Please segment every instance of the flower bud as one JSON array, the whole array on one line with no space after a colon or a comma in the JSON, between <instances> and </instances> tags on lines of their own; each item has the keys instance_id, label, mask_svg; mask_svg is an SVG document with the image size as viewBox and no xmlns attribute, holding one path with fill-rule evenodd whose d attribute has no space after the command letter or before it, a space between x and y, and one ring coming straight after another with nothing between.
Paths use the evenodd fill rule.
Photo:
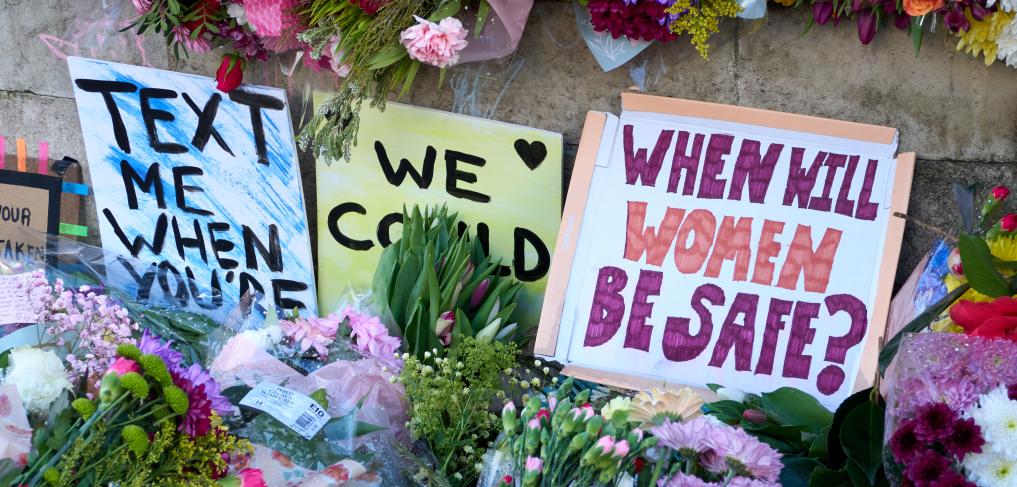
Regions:
<instances>
[{"instance_id":1,"label":"flower bud","mask_svg":"<svg viewBox=\"0 0 1017 487\"><path fill-rule=\"evenodd\" d=\"M587 433L582 432L572 437L568 447L570 454L575 452L582 451L587 445L588 441L590 437Z\"/></svg>"},{"instance_id":2,"label":"flower bud","mask_svg":"<svg viewBox=\"0 0 1017 487\"><path fill-rule=\"evenodd\" d=\"M812 4L812 10L813 18L816 24L823 25L829 21L833 13L833 4L828 1L822 1Z\"/></svg>"},{"instance_id":3,"label":"flower bud","mask_svg":"<svg viewBox=\"0 0 1017 487\"><path fill-rule=\"evenodd\" d=\"M480 282L473 292L471 296L470 303L470 308L473 309L477 308L482 302L484 298L491 283L490 278L486 278Z\"/></svg>"},{"instance_id":4,"label":"flower bud","mask_svg":"<svg viewBox=\"0 0 1017 487\"><path fill-rule=\"evenodd\" d=\"M878 25L876 13L870 9L866 9L857 14L857 25L859 40L864 45L868 45L873 39Z\"/></svg>"},{"instance_id":5,"label":"flower bud","mask_svg":"<svg viewBox=\"0 0 1017 487\"><path fill-rule=\"evenodd\" d=\"M947 265L950 273L957 277L963 277L964 273L959 248L955 248L951 250L951 251L947 259Z\"/></svg>"},{"instance_id":6,"label":"flower bud","mask_svg":"<svg viewBox=\"0 0 1017 487\"><path fill-rule=\"evenodd\" d=\"M999 223L1001 232L1008 234L1017 231L1017 214L1010 213L1002 217Z\"/></svg>"},{"instance_id":7,"label":"flower bud","mask_svg":"<svg viewBox=\"0 0 1017 487\"><path fill-rule=\"evenodd\" d=\"M109 373L104 375L100 383L99 394L100 403L105 404L111 403L123 395L124 390L119 383L119 375L113 373Z\"/></svg>"},{"instance_id":8,"label":"flower bud","mask_svg":"<svg viewBox=\"0 0 1017 487\"><path fill-rule=\"evenodd\" d=\"M765 413L759 410L753 409L746 409L742 415L743 419L751 423L756 424L763 424L767 422L767 417Z\"/></svg>"},{"instance_id":9,"label":"flower bud","mask_svg":"<svg viewBox=\"0 0 1017 487\"><path fill-rule=\"evenodd\" d=\"M599 435L602 428L604 424L602 417L598 416L593 416L586 424L586 431L590 436L594 436Z\"/></svg>"},{"instance_id":10,"label":"flower bud","mask_svg":"<svg viewBox=\"0 0 1017 487\"><path fill-rule=\"evenodd\" d=\"M615 443L613 449L613 456L623 458L628 455L630 449L630 445L628 441L623 439Z\"/></svg>"}]
</instances>

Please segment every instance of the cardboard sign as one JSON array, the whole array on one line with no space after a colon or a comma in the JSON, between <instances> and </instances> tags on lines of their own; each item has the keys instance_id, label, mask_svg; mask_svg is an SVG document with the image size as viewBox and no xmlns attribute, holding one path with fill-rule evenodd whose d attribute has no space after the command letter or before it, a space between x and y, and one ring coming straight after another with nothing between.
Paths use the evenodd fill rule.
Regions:
<instances>
[{"instance_id":1,"label":"cardboard sign","mask_svg":"<svg viewBox=\"0 0 1017 487\"><path fill-rule=\"evenodd\" d=\"M227 94L217 91L211 78L78 58L68 58L86 148L104 249L132 255L152 264L144 268L133 268L124 260L118 261L130 285L145 299L155 286L178 297L180 304L214 310L222 305L224 294L231 303L247 292L263 292L281 309L299 308L316 313L314 273L299 169L285 92L279 89L245 85Z\"/></svg>"},{"instance_id":2,"label":"cardboard sign","mask_svg":"<svg viewBox=\"0 0 1017 487\"><path fill-rule=\"evenodd\" d=\"M0 259L11 261L20 261L39 257L45 252L45 233L57 234L59 228L62 179L55 177L33 173L4 170L0 169Z\"/></svg>"},{"instance_id":3,"label":"cardboard sign","mask_svg":"<svg viewBox=\"0 0 1017 487\"><path fill-rule=\"evenodd\" d=\"M874 378L878 343L884 328L904 223L894 212L905 212L913 168L913 153L895 159L897 142L895 129L705 103L625 93L621 117L592 113L587 117L557 245L535 351L566 363L574 375L634 388L670 383L698 386L714 383L758 393L786 386L802 389L832 408Z\"/></svg>"},{"instance_id":4,"label":"cardboard sign","mask_svg":"<svg viewBox=\"0 0 1017 487\"><path fill-rule=\"evenodd\" d=\"M344 291L370 289L374 273L383 248L400 237L401 208L445 204L463 220L494 256L502 259L503 271L526 283L518 304L524 318L536 324L551 261L551 251L560 221L562 182L562 135L526 127L389 102L384 112L365 106L361 114L357 145L353 149L350 161L318 159L317 171L318 203L318 252L320 305L323 310L335 309Z\"/></svg>"}]
</instances>

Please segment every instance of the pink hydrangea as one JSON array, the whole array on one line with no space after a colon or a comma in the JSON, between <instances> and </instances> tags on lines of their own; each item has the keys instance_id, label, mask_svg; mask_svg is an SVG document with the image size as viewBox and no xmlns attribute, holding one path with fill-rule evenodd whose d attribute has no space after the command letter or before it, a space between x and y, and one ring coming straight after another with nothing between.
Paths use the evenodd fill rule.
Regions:
<instances>
[{"instance_id":1,"label":"pink hydrangea","mask_svg":"<svg viewBox=\"0 0 1017 487\"><path fill-rule=\"evenodd\" d=\"M414 16L418 23L404 30L400 35L400 40L407 50L410 57L423 63L442 68L454 65L458 62L460 53L468 44L466 40L468 33L459 20L451 17L446 18L436 23Z\"/></svg>"}]
</instances>

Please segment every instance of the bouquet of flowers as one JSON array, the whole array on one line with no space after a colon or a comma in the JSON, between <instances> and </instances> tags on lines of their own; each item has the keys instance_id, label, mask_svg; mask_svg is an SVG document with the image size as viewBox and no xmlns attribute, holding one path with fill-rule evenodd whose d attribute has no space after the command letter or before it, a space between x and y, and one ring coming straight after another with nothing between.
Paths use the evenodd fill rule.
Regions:
<instances>
[{"instance_id":1,"label":"bouquet of flowers","mask_svg":"<svg viewBox=\"0 0 1017 487\"><path fill-rule=\"evenodd\" d=\"M605 486L617 485L623 475L636 473L638 460L658 442L658 438L645 434L636 421L630 421L630 411L621 403L602 409L599 416L588 402L590 390L583 390L574 399L567 396L572 387L572 379L567 379L562 386L548 396L546 405L537 394L528 398L524 408L519 412L512 402L507 402L502 411L503 443L511 453L514 476L503 478L501 485L544 486L568 485Z\"/></svg>"},{"instance_id":2,"label":"bouquet of flowers","mask_svg":"<svg viewBox=\"0 0 1017 487\"><path fill-rule=\"evenodd\" d=\"M422 211L415 207L412 213L403 212L403 237L386 248L381 257L374 279L374 295L387 309L406 345L406 350L419 359L435 348L441 351L460 342L466 337L473 337L481 343L496 340L523 343L532 324L520 325L513 321L516 298L523 284L511 278L498 275L500 264L489 257L480 242L472 238L459 222L456 214L450 214L445 207Z\"/></svg>"},{"instance_id":3,"label":"bouquet of flowers","mask_svg":"<svg viewBox=\"0 0 1017 487\"><path fill-rule=\"evenodd\" d=\"M945 333L924 333L909 336L904 343L895 368L894 381L888 400L887 431L888 435L887 466L899 481L918 487L945 485L970 486L1000 486L1017 484L1017 425L1017 345L1008 340L990 339Z\"/></svg>"}]
</instances>

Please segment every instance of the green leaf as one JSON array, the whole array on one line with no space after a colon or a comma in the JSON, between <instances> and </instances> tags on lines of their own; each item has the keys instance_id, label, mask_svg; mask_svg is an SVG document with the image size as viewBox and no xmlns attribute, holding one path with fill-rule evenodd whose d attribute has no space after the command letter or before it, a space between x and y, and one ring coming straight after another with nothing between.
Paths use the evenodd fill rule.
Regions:
<instances>
[{"instance_id":1,"label":"green leaf","mask_svg":"<svg viewBox=\"0 0 1017 487\"><path fill-rule=\"evenodd\" d=\"M420 61L412 61L409 68L404 81L401 89L398 95L397 94L397 99L400 99L404 96L409 92L416 75L421 65Z\"/></svg>"},{"instance_id":2,"label":"green leaf","mask_svg":"<svg viewBox=\"0 0 1017 487\"><path fill-rule=\"evenodd\" d=\"M800 426L812 433L818 435L832 423L833 414L818 402L814 397L800 390L788 387L782 387L772 392L761 394L763 409L777 418L782 425Z\"/></svg>"},{"instance_id":3,"label":"green leaf","mask_svg":"<svg viewBox=\"0 0 1017 487\"><path fill-rule=\"evenodd\" d=\"M829 453L828 438L831 430L827 429L814 439L809 447L808 455L824 463L828 463Z\"/></svg>"},{"instance_id":4,"label":"green leaf","mask_svg":"<svg viewBox=\"0 0 1017 487\"><path fill-rule=\"evenodd\" d=\"M476 22L474 28L474 37L479 38L482 32L491 9L490 5L487 0L480 0L477 12Z\"/></svg>"},{"instance_id":5,"label":"green leaf","mask_svg":"<svg viewBox=\"0 0 1017 487\"><path fill-rule=\"evenodd\" d=\"M840 404L835 413L831 428L827 436L827 449L828 459L824 463L828 466L834 468L840 468L844 466L847 460L847 456L843 449L841 441L841 435L844 430L845 426L849 429L856 426L845 422L848 414L856 408L870 401L872 387L853 394Z\"/></svg>"},{"instance_id":6,"label":"green leaf","mask_svg":"<svg viewBox=\"0 0 1017 487\"><path fill-rule=\"evenodd\" d=\"M864 472L869 481L869 485L875 483L877 473L882 463L882 456L884 425L884 409L880 405L868 401L850 411L845 418L844 427L841 428L841 443L848 458Z\"/></svg>"},{"instance_id":7,"label":"green leaf","mask_svg":"<svg viewBox=\"0 0 1017 487\"><path fill-rule=\"evenodd\" d=\"M707 412L723 422L730 424L737 424L742 418L742 414L746 408L742 403L730 400L722 400L710 403L704 406Z\"/></svg>"},{"instance_id":8,"label":"green leaf","mask_svg":"<svg viewBox=\"0 0 1017 487\"><path fill-rule=\"evenodd\" d=\"M969 234L962 234L959 239L958 245L965 276L973 289L992 298L1011 295L1011 287L1007 281L994 266L994 259L985 241L979 237Z\"/></svg>"},{"instance_id":9,"label":"green leaf","mask_svg":"<svg viewBox=\"0 0 1017 487\"><path fill-rule=\"evenodd\" d=\"M406 308L413 298L411 292L417 279L420 274L420 259L414 254L410 254L406 256L403 264L400 268L389 302L393 318L401 327L405 327L407 322L406 317Z\"/></svg>"},{"instance_id":10,"label":"green leaf","mask_svg":"<svg viewBox=\"0 0 1017 487\"><path fill-rule=\"evenodd\" d=\"M356 433L355 433L357 437L363 436L377 431L386 430L387 427L382 426L364 422L358 421L356 428Z\"/></svg>"},{"instance_id":11,"label":"green leaf","mask_svg":"<svg viewBox=\"0 0 1017 487\"><path fill-rule=\"evenodd\" d=\"M427 19L433 22L439 22L444 19L458 14L461 8L461 0L446 0L438 6Z\"/></svg>"},{"instance_id":12,"label":"green leaf","mask_svg":"<svg viewBox=\"0 0 1017 487\"><path fill-rule=\"evenodd\" d=\"M879 359L879 369L880 375L884 375L887 368L893 360L898 350L903 336L910 333L916 333L923 330L937 317L960 297L970 289L969 283L964 283L938 301L916 317L909 323L902 328L883 348L880 352Z\"/></svg>"},{"instance_id":13,"label":"green leaf","mask_svg":"<svg viewBox=\"0 0 1017 487\"><path fill-rule=\"evenodd\" d=\"M854 487L850 478L845 470L833 470L819 465L813 472L808 485L811 487Z\"/></svg>"},{"instance_id":14,"label":"green leaf","mask_svg":"<svg viewBox=\"0 0 1017 487\"><path fill-rule=\"evenodd\" d=\"M381 49L366 62L369 70L376 70L386 68L407 57L408 53L402 45L394 41Z\"/></svg>"},{"instance_id":15,"label":"green leaf","mask_svg":"<svg viewBox=\"0 0 1017 487\"><path fill-rule=\"evenodd\" d=\"M910 30L911 37L916 59L918 56L921 48L924 30L923 30L920 21L925 17L912 17L911 21Z\"/></svg>"},{"instance_id":16,"label":"green leaf","mask_svg":"<svg viewBox=\"0 0 1017 487\"><path fill-rule=\"evenodd\" d=\"M780 474L780 485L784 487L807 487L809 484L809 480L815 470L823 466L819 462L812 458L806 457L785 457L781 459L784 466Z\"/></svg>"}]
</instances>

